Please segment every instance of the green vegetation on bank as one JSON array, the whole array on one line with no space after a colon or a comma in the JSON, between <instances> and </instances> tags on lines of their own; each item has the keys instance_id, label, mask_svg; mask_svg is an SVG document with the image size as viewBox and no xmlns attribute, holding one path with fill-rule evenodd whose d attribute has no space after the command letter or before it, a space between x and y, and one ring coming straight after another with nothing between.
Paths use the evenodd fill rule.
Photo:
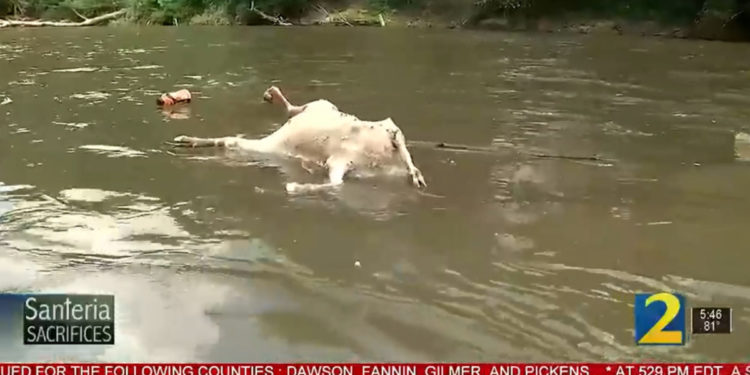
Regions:
<instances>
[{"instance_id":1,"label":"green vegetation on bank","mask_svg":"<svg viewBox=\"0 0 750 375\"><path fill-rule=\"evenodd\" d=\"M381 24L381 14L387 20L407 19L439 20L447 24L466 26L491 26L507 29L533 29L551 31L575 24L584 25L586 21L616 21L615 26L610 23L605 26L621 32L621 24L650 22L657 25L679 27L695 36L719 39L748 38L750 27L750 0L0 0L0 18L29 18L55 20L81 18L76 13L88 17L121 9L128 9L127 16L116 21L166 25L199 24L253 24L272 23L276 20L300 23Z\"/></svg>"},{"instance_id":2,"label":"green vegetation on bank","mask_svg":"<svg viewBox=\"0 0 750 375\"><path fill-rule=\"evenodd\" d=\"M468 23L478 24L487 19L498 17L510 24L520 24L526 28L539 28L539 21L566 21L573 23L589 20L611 20L619 22L614 25L615 31L621 31L630 24L671 26L681 28L682 35L687 36L703 37L711 39L746 39L750 34L750 0L564 0L480 0ZM598 25L591 23L589 29ZM548 24L540 28L549 28Z\"/></svg>"}]
</instances>

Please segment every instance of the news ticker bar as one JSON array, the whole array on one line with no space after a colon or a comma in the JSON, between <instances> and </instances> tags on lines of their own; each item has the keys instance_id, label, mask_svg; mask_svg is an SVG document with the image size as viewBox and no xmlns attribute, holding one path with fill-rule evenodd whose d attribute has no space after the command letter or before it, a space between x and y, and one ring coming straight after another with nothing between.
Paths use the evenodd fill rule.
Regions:
<instances>
[{"instance_id":1,"label":"news ticker bar","mask_svg":"<svg viewBox=\"0 0 750 375\"><path fill-rule=\"evenodd\" d=\"M490 364L436 364L395 364L391 363L357 364L334 363L324 364L257 364L253 363L219 364L81 364L70 363L61 364L0 364L0 375L750 375L750 363L733 363L725 364L711 363L687 364L673 363L669 364L581 363Z\"/></svg>"}]
</instances>

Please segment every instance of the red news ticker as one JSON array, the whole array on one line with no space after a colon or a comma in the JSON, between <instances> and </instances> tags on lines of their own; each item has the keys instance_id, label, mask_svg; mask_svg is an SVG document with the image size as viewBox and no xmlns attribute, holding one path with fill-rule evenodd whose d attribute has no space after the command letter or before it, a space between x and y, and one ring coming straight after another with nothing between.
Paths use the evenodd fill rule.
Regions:
<instances>
[{"instance_id":1,"label":"red news ticker","mask_svg":"<svg viewBox=\"0 0 750 375\"><path fill-rule=\"evenodd\" d=\"M662 363L640 364L616 363L539 363L530 364L510 363L453 364L439 363L416 364L398 363L348 364L344 363L296 364L259 364L255 363L211 364L143 363L115 364L67 363L63 364L47 363L0 363L0 375L750 375L750 363L704 363L700 364Z\"/></svg>"}]
</instances>

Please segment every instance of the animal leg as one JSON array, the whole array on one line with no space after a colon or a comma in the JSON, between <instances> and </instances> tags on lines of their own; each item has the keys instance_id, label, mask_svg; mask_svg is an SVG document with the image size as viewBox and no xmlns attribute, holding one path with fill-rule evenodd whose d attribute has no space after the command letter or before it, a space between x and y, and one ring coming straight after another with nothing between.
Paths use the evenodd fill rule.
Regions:
<instances>
[{"instance_id":1,"label":"animal leg","mask_svg":"<svg viewBox=\"0 0 750 375\"><path fill-rule=\"evenodd\" d=\"M231 147L235 145L238 137L205 138L187 136L183 135L174 138L174 145L178 147Z\"/></svg>"},{"instance_id":2,"label":"animal leg","mask_svg":"<svg viewBox=\"0 0 750 375\"><path fill-rule=\"evenodd\" d=\"M406 146L405 138L403 134L400 130L396 130L393 135L392 143L399 153L401 159L406 165L409 174L412 180L413 185L419 188L424 188L427 186L421 171L416 167Z\"/></svg>"},{"instance_id":3,"label":"animal leg","mask_svg":"<svg viewBox=\"0 0 750 375\"><path fill-rule=\"evenodd\" d=\"M306 170L308 173L312 174L315 172L314 169L316 167L316 163L306 160L302 160L301 164L302 168Z\"/></svg>"},{"instance_id":4,"label":"animal leg","mask_svg":"<svg viewBox=\"0 0 750 375\"><path fill-rule=\"evenodd\" d=\"M271 103L277 103L281 104L284 108L288 118L291 118L302 112L306 106L296 106L290 103L288 100L283 94L279 88L275 86L271 86L270 88L266 90L263 96L264 101Z\"/></svg>"},{"instance_id":5,"label":"animal leg","mask_svg":"<svg viewBox=\"0 0 750 375\"><path fill-rule=\"evenodd\" d=\"M175 138L171 144L177 147L212 147L235 148L251 151L264 152L268 152L269 147L265 139L257 140L249 139L245 139L240 136L234 137L204 138L181 135Z\"/></svg>"},{"instance_id":6,"label":"animal leg","mask_svg":"<svg viewBox=\"0 0 750 375\"><path fill-rule=\"evenodd\" d=\"M319 184L302 184L293 182L285 184L287 192L292 193L312 192L335 187L340 186L343 182L344 176L349 169L349 160L345 158L336 158L332 157L327 160L326 165L328 169L329 176L329 180L327 183Z\"/></svg>"}]
</instances>

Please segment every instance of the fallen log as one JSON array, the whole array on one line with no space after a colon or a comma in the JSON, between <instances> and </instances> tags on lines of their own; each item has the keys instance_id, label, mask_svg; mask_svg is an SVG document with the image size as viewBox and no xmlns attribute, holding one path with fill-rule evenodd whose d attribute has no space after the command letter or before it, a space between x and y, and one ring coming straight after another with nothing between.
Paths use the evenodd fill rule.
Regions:
<instances>
[{"instance_id":1,"label":"fallen log","mask_svg":"<svg viewBox=\"0 0 750 375\"><path fill-rule=\"evenodd\" d=\"M256 8L253 0L251 3L250 11L257 15L262 19L273 24L281 26L292 26L293 24L285 21L280 17L274 17L267 14L263 12Z\"/></svg>"},{"instance_id":2,"label":"fallen log","mask_svg":"<svg viewBox=\"0 0 750 375\"><path fill-rule=\"evenodd\" d=\"M321 24L331 23L336 24L340 23L347 26L354 26L350 22L339 13L336 13L336 20L332 17L330 13L322 6L318 4L317 7L318 11L323 13L325 16L325 20L318 22Z\"/></svg>"},{"instance_id":3,"label":"fallen log","mask_svg":"<svg viewBox=\"0 0 750 375\"><path fill-rule=\"evenodd\" d=\"M88 18L84 17L77 12L76 12L83 20L79 22L57 21L46 21L40 20L28 21L12 20L0 19L0 28L5 27L41 27L45 26L56 27L73 27L92 26L121 16L127 13L127 9L122 9L117 11L109 13L92 18Z\"/></svg>"},{"instance_id":4,"label":"fallen log","mask_svg":"<svg viewBox=\"0 0 750 375\"><path fill-rule=\"evenodd\" d=\"M386 21L382 14L375 14L363 9L351 8L339 11L330 12L320 5L313 6L314 8L321 17L308 23L314 25L353 26L386 26Z\"/></svg>"}]
</instances>

